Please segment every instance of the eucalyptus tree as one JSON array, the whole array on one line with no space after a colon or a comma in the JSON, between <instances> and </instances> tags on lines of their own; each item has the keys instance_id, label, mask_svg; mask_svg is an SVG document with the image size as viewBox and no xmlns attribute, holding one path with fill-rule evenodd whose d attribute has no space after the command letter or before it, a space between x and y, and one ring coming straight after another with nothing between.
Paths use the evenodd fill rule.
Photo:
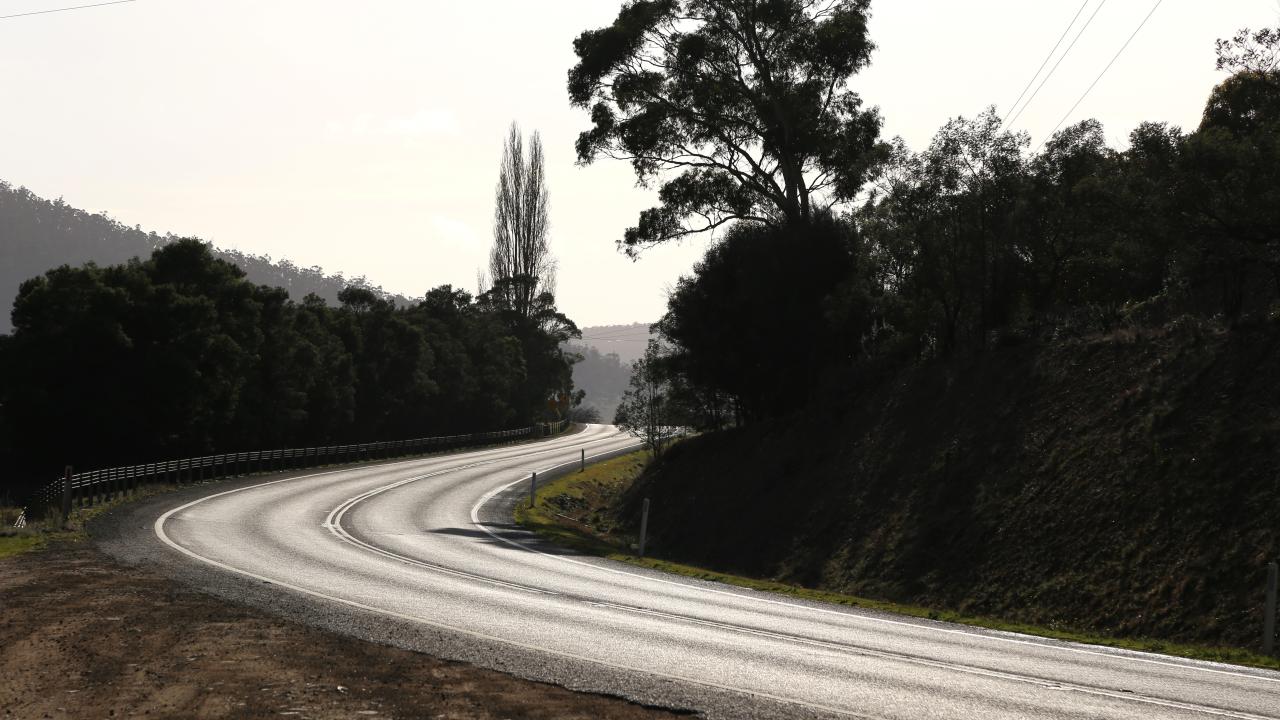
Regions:
<instances>
[{"instance_id":1,"label":"eucalyptus tree","mask_svg":"<svg viewBox=\"0 0 1280 720\"><path fill-rule=\"evenodd\" d=\"M807 223L832 204L855 197L879 154L880 115L847 86L849 78L868 64L873 47L867 32L869 0L629 0L610 26L582 33L573 44L579 62L569 73L568 88L572 104L589 111L593 125L576 141L580 164L602 157L629 160L642 185L660 181L660 206L644 211L619 243L630 255L655 244L714 229L737 219L774 225Z\"/></svg>"}]
</instances>

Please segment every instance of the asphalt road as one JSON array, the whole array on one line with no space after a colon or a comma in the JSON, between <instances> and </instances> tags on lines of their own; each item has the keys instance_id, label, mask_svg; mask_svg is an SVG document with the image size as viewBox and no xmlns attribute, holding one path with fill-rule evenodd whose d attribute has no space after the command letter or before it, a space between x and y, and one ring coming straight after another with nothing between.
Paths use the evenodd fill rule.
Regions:
<instances>
[{"instance_id":1,"label":"asphalt road","mask_svg":"<svg viewBox=\"0 0 1280 720\"><path fill-rule=\"evenodd\" d=\"M807 602L653 572L558 550L511 526L511 506L526 497L529 473L576 462L582 448L590 458L623 451L635 442L607 426L590 426L580 433L535 443L223 486L211 485L142 505L120 520L122 529L106 541L120 555L148 555L214 590L369 639L417 648L584 690L613 693L646 703L693 709L714 717L1012 718L1280 718L1280 674L1053 641ZM137 550L143 539L154 548Z\"/></svg>"}]
</instances>

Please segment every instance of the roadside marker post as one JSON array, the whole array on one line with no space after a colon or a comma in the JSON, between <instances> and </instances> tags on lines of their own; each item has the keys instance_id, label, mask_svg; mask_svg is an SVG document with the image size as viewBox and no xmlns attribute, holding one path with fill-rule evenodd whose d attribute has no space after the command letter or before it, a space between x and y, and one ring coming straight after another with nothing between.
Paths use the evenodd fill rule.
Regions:
<instances>
[{"instance_id":1,"label":"roadside marker post","mask_svg":"<svg viewBox=\"0 0 1280 720\"><path fill-rule=\"evenodd\" d=\"M64 477L61 502L61 509L64 521L70 516L72 505L72 466L66 465L64 471Z\"/></svg>"},{"instance_id":2,"label":"roadside marker post","mask_svg":"<svg viewBox=\"0 0 1280 720\"><path fill-rule=\"evenodd\" d=\"M585 449L581 449L581 459L580 472L585 472Z\"/></svg>"},{"instance_id":3,"label":"roadside marker post","mask_svg":"<svg viewBox=\"0 0 1280 720\"><path fill-rule=\"evenodd\" d=\"M531 474L531 480L529 496L529 507L533 509L537 488L537 475L536 471Z\"/></svg>"},{"instance_id":4,"label":"roadside marker post","mask_svg":"<svg viewBox=\"0 0 1280 720\"><path fill-rule=\"evenodd\" d=\"M644 558L647 538L647 528L650 506L650 502L649 498L645 498L642 507L642 513L639 542L638 547L639 556Z\"/></svg>"},{"instance_id":5,"label":"roadside marker post","mask_svg":"<svg viewBox=\"0 0 1280 720\"><path fill-rule=\"evenodd\" d=\"M1280 569L1275 561L1267 565L1267 576L1264 615L1263 644L1263 654L1270 655L1275 651L1276 631L1277 599L1277 586L1280 581Z\"/></svg>"}]
</instances>

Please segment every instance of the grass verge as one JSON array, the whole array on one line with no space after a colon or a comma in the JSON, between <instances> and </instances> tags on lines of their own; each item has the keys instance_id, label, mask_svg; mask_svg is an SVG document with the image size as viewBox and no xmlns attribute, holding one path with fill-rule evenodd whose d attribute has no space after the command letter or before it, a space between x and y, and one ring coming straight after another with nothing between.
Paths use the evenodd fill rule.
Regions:
<instances>
[{"instance_id":1,"label":"grass verge","mask_svg":"<svg viewBox=\"0 0 1280 720\"><path fill-rule=\"evenodd\" d=\"M19 511L15 508L0 508L0 519L6 520L0 528L0 559L27 552L41 549L54 542L81 542L88 539L86 528L89 521L104 512L128 502L173 491L173 487L166 485L142 486L127 497L99 503L91 507L74 509L66 519L56 513L44 519L29 520L25 528L13 528L12 524Z\"/></svg>"},{"instance_id":2,"label":"grass verge","mask_svg":"<svg viewBox=\"0 0 1280 720\"><path fill-rule=\"evenodd\" d=\"M615 500L637 479L649 460L648 452L641 451L590 465L583 471L562 476L541 487L533 508L520 503L515 510L515 521L551 541L580 552L679 575L803 599L896 614L1093 645L1164 654L1177 657L1280 670L1280 659L1240 648L1183 644L1148 638L1111 637L1067 628L1056 628L854 596L763 579L740 576L651 557L640 558L631 553L635 538L625 532L612 510Z\"/></svg>"},{"instance_id":3,"label":"grass verge","mask_svg":"<svg viewBox=\"0 0 1280 720\"><path fill-rule=\"evenodd\" d=\"M17 534L10 535L0 535L0 559L43 547L46 542L45 538L39 535Z\"/></svg>"}]
</instances>

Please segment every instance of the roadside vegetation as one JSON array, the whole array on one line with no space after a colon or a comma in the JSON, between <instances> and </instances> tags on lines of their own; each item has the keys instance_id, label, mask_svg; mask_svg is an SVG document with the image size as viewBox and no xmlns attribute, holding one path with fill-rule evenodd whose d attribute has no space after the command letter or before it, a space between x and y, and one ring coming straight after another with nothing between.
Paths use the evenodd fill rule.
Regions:
<instances>
[{"instance_id":1,"label":"roadside vegetation","mask_svg":"<svg viewBox=\"0 0 1280 720\"><path fill-rule=\"evenodd\" d=\"M636 538L614 513L622 497L648 463L650 456L646 450L587 465L585 471L559 477L541 487L533 507L520 502L515 509L515 518L518 522L563 545L589 553L618 558L624 557Z\"/></svg>"},{"instance_id":2,"label":"roadside vegetation","mask_svg":"<svg viewBox=\"0 0 1280 720\"><path fill-rule=\"evenodd\" d=\"M626 4L612 24L580 35L568 90L592 122L577 144L581 162L626 159L641 182L660 183L659 203L619 233L618 246L632 256L697 233L717 233L703 260L672 289L642 389L623 399L642 401L642 416L619 416L643 438L649 428L692 426L703 434L666 452L638 484L655 505L649 537L662 558L725 573L1107 637L1247 648L1260 646L1266 563L1280 559L1280 530L1265 509L1280 506L1280 389L1280 30L1244 31L1216 45L1221 82L1210 89L1196 127L1145 121L1117 145L1098 120L1071 117L1038 143L1010 121L1013 109L972 109L947 121L924 149L881 136L880 113L854 89L872 54L867 0L733 4L695 0L641 0ZM639 524L636 493L622 495L614 516Z\"/></svg>"},{"instance_id":3,"label":"roadside vegetation","mask_svg":"<svg viewBox=\"0 0 1280 720\"><path fill-rule=\"evenodd\" d=\"M97 516L122 504L170 491L168 486L143 486L136 489L127 496L110 501L105 501L88 508L74 508L66 518L57 512L41 517L24 518L24 527L15 527L15 523L23 513L23 508L0 506L0 559L47 548L56 544L79 543L89 539L87 528L90 521Z\"/></svg>"},{"instance_id":4,"label":"roadside vegetation","mask_svg":"<svg viewBox=\"0 0 1280 720\"><path fill-rule=\"evenodd\" d=\"M1258 644L1265 564L1280 557L1280 454L1280 30L1242 31L1216 47L1222 82L1210 89L1195 128L1145 121L1118 144L1098 120L1069 118L1039 143L1013 125L1014 108L962 108L923 149L883 136L880 111L856 91L857 75L873 60L869 1L628 0L613 23L578 36L567 91L590 124L575 143L579 163L624 160L659 199L616 237L628 256L705 232L716 237L705 256L674 288L629 389L616 395L618 423L644 439L657 460L610 463L551 487L522 521L569 544L626 559L643 495L654 500L650 545L669 569L851 598L870 597L908 614L934 612L1103 642L1244 648ZM475 296L446 284L405 303L358 282L327 300L258 284L198 240L165 238L150 255L115 264L55 267L22 282L13 310L13 335L0 335L0 496L13 497L71 464L80 469L228 450L339 443L496 429L567 416L585 396L574 389L566 343L581 334L556 305L540 138L511 127L499 170L489 271ZM18 227L24 247L42 247L44 227L69 222L79 243L110 222L0 187L0 229ZM1204 656L1263 663L1245 650L1182 650ZM700 430L700 437L666 447L677 427ZM11 535L13 548L43 542L35 531ZM603 419L580 406L579 420Z\"/></svg>"},{"instance_id":5,"label":"roadside vegetation","mask_svg":"<svg viewBox=\"0 0 1280 720\"><path fill-rule=\"evenodd\" d=\"M647 557L636 556L636 522L625 510L629 498L640 497L649 480L642 478L652 459L646 450L589 465L584 472L561 476L542 487L533 508L521 502L515 509L515 521L551 542L580 552L687 577L803 599L913 617L1031 635L1053 639L1255 667L1280 669L1280 658L1265 656L1244 648L1173 642L1151 637L1110 635L1061 623L1032 623L994 616L981 615L942 606L917 605L849 594L775 579L733 573L667 559L673 551L650 538ZM654 504L654 519L665 511L661 504Z\"/></svg>"},{"instance_id":6,"label":"roadside vegetation","mask_svg":"<svg viewBox=\"0 0 1280 720\"><path fill-rule=\"evenodd\" d=\"M66 464L84 470L232 451L352 443L508 429L563 418L583 393L573 391L570 356L561 345L580 335L575 323L557 309L552 291L555 264L548 248L547 201L540 142L535 132L529 145L513 125L501 164L490 272L477 296L444 284L414 303L398 302L360 283L338 291L336 307L313 293L296 302L284 288L254 284L239 267L217 256L211 247L196 239L166 239L147 257L113 265L61 266L22 282L12 311L13 334L0 336L0 496L20 503L26 492L58 476ZM66 214L62 205L46 206L0 185L0 217L25 216L4 232L31 232L48 213ZM102 224L93 216L78 215L70 230Z\"/></svg>"}]
</instances>

